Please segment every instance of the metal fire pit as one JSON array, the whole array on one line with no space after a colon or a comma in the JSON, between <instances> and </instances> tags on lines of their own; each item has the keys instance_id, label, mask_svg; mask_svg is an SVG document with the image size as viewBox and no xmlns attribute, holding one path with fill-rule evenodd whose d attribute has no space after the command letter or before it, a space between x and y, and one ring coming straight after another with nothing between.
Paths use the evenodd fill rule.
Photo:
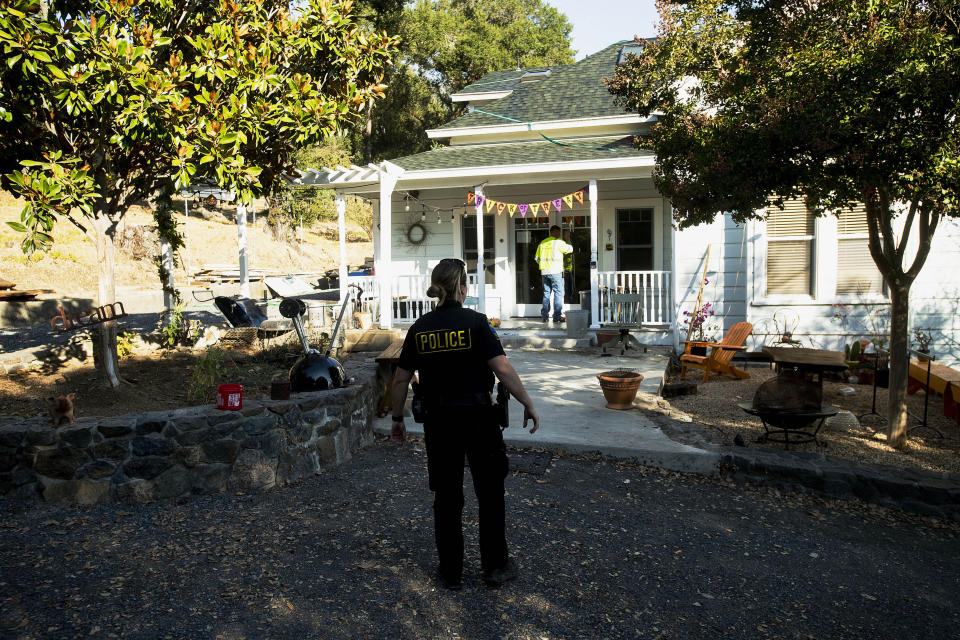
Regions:
<instances>
[{"instance_id":1,"label":"metal fire pit","mask_svg":"<svg viewBox=\"0 0 960 640\"><path fill-rule=\"evenodd\" d=\"M791 443L798 444L814 441L819 447L822 443L816 437L826 418L836 415L839 411L835 406L822 404L822 387L817 383L807 380L803 374L785 368L780 374L759 386L751 403L739 403L738 406L749 414L759 417L763 425L765 432L756 442L782 442L788 450ZM805 429L813 426L812 432Z\"/></svg>"}]
</instances>

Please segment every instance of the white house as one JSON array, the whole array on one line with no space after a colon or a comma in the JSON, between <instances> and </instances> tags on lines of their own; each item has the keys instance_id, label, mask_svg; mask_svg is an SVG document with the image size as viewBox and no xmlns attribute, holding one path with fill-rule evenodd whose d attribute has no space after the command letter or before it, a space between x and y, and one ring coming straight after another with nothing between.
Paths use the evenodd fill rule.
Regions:
<instances>
[{"instance_id":1,"label":"white house","mask_svg":"<svg viewBox=\"0 0 960 640\"><path fill-rule=\"evenodd\" d=\"M706 272L702 298L714 306L719 331L743 319L756 325L750 346L757 348L786 329L807 346L837 348L881 321L886 302L883 285L867 251L862 213L815 219L797 202L783 211L772 209L766 221L737 225L724 215L707 225L679 231L672 223L670 203L655 189L651 176L655 158L632 143L653 121L619 109L602 81L636 44L618 42L570 66L493 72L452 97L468 104L468 113L427 134L439 145L430 151L363 167L340 167L302 172L299 182L336 190L342 212L345 193L375 200L375 274L365 286L384 327L408 324L432 306L425 294L431 268L443 257L460 257L467 261L472 291L480 309L492 317L538 317L542 290L533 254L553 223L571 231L574 252L573 292L568 292L568 308L579 309L581 291L589 293L594 328L611 321L610 292L643 293L643 325L652 331L645 341L674 346L680 339L677 319L693 308ZM960 357L960 284L960 225L950 219L941 223L928 262L913 289L912 326L933 330L937 355L955 363Z\"/></svg>"}]
</instances>

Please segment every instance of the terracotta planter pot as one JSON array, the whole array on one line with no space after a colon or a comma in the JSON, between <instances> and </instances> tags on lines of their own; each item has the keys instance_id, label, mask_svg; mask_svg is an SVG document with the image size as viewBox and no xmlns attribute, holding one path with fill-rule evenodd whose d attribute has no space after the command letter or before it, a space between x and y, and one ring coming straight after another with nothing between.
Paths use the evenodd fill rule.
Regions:
<instances>
[{"instance_id":1,"label":"terracotta planter pot","mask_svg":"<svg viewBox=\"0 0 960 640\"><path fill-rule=\"evenodd\" d=\"M641 374L629 371L608 371L596 375L606 400L606 407L617 410L627 410L632 408L639 386L643 379Z\"/></svg>"}]
</instances>

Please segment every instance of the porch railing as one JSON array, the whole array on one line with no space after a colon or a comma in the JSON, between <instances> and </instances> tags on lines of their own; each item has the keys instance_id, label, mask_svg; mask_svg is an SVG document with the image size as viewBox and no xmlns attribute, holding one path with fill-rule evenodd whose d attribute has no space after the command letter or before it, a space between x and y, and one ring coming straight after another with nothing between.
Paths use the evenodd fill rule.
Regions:
<instances>
[{"instance_id":1,"label":"porch railing","mask_svg":"<svg viewBox=\"0 0 960 640\"><path fill-rule=\"evenodd\" d=\"M674 319L671 291L671 271L604 271L598 273L599 283L599 324L608 324L616 322L616 310L610 301L610 293L622 293L639 294L643 295L642 314L642 325L671 325Z\"/></svg>"},{"instance_id":2,"label":"porch railing","mask_svg":"<svg viewBox=\"0 0 960 640\"><path fill-rule=\"evenodd\" d=\"M434 309L436 305L436 299L427 296L426 291L430 284L430 275L414 274L406 274L393 276L391 289L393 322L411 323L426 313ZM360 299L362 311L372 313L375 322L380 322L380 293L381 281L375 276L349 276L348 282L359 286L363 290ZM476 296L478 291L476 274L468 274L468 296Z\"/></svg>"}]
</instances>

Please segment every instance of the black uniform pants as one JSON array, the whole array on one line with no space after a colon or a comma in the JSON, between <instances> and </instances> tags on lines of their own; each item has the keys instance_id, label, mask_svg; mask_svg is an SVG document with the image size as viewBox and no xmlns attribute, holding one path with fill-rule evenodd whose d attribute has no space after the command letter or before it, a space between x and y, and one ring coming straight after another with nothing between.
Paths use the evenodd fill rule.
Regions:
<instances>
[{"instance_id":1,"label":"black uniform pants","mask_svg":"<svg viewBox=\"0 0 960 640\"><path fill-rule=\"evenodd\" d=\"M474 407L435 411L424 423L425 441L428 459L429 485L434 494L435 537L441 573L449 580L458 580L462 576L464 548L462 527L464 458L468 459L479 508L479 538L482 570L489 571L504 566L508 557L505 533L504 479L508 470L508 462L500 429L493 417L491 407Z\"/></svg>"}]
</instances>

